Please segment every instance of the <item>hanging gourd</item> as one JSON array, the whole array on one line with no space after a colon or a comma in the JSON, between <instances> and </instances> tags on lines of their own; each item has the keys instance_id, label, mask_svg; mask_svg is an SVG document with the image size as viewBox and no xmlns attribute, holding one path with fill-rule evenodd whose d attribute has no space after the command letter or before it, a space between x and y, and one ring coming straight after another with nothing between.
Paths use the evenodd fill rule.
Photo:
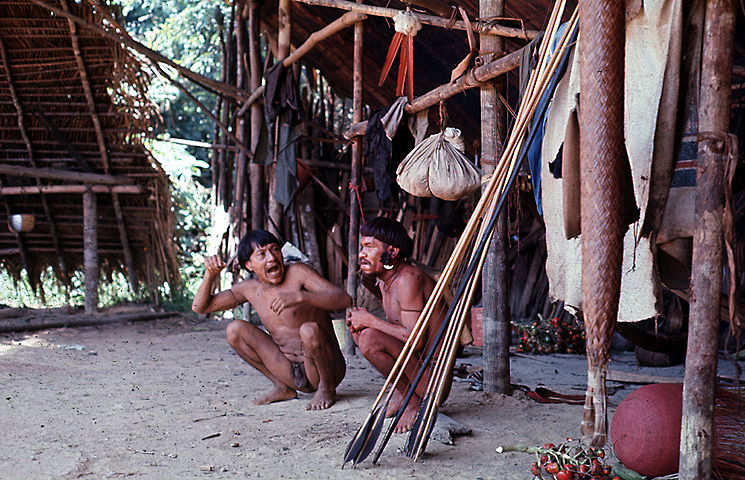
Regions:
<instances>
[{"instance_id":1,"label":"hanging gourd","mask_svg":"<svg viewBox=\"0 0 745 480\"><path fill-rule=\"evenodd\" d=\"M400 53L398 74L396 90L396 96L402 96L405 91L410 103L413 98L413 38L421 28L421 25L414 14L408 10L397 13L393 18L395 33L390 45L379 81L379 86L382 86L390 70L397 53L400 48Z\"/></svg>"}]
</instances>

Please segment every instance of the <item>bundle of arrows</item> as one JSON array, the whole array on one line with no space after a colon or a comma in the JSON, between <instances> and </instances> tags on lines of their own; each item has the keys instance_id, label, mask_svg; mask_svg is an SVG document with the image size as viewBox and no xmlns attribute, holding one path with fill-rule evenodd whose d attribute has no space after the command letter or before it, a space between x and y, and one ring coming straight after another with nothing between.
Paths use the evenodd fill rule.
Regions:
<instances>
[{"instance_id":1,"label":"bundle of arrows","mask_svg":"<svg viewBox=\"0 0 745 480\"><path fill-rule=\"evenodd\" d=\"M421 398L418 412L405 447L405 453L416 461L421 457L433 428L437 413L449 380L460 338L479 280L497 218L534 134L538 121L532 120L542 118L561 72L568 61L570 46L577 40L578 16L575 10L562 33L558 34L566 4L564 0L556 4L547 23L546 33L538 51L537 67L532 71L504 150L470 218L411 333L372 406L371 411L347 447L342 467L351 461L354 466L368 457L375 447L383 430L386 412L396 386L401 382L405 368L412 360L416 346L420 344L433 319L442 317L436 309L452 294L447 312L420 364L415 378L411 381L403 400L387 429L373 458L373 463L377 462L427 369L434 360L425 393ZM557 37L556 48L551 53L549 43Z\"/></svg>"}]
</instances>

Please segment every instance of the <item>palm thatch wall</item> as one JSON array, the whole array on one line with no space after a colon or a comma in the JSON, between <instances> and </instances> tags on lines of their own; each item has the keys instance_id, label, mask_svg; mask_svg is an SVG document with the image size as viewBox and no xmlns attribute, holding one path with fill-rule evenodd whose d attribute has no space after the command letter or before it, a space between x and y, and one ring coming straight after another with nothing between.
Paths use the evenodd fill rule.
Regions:
<instances>
[{"instance_id":1,"label":"palm thatch wall","mask_svg":"<svg viewBox=\"0 0 745 480\"><path fill-rule=\"evenodd\" d=\"M172 284L179 282L167 177L142 144L143 135L153 124L156 112L144 96L147 79L135 58L122 45L104 37L96 30L70 22L29 0L4 0L0 5L0 256L0 266L18 280L24 268L32 285L37 285L41 273L51 265L60 280L67 283L72 272L83 270L83 193L90 188L95 193L98 255L101 273L106 274L119 270L128 273L131 282L146 281L152 285L164 281ZM89 1L53 0L53 5L87 20L92 25L110 28L102 15ZM10 215L33 215L35 225L31 231L16 232L7 226Z\"/></svg>"}]
</instances>

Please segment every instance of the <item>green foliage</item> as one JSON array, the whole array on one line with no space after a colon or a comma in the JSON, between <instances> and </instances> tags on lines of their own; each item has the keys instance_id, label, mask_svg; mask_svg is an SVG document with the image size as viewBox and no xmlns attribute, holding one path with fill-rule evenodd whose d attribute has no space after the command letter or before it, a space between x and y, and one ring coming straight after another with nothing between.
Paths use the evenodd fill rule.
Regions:
<instances>
[{"instance_id":1,"label":"green foliage","mask_svg":"<svg viewBox=\"0 0 745 480\"><path fill-rule=\"evenodd\" d=\"M209 78L220 79L222 74L221 37L231 17L229 5L220 0L191 1L187 0L122 0L122 24L134 38L173 61ZM200 141L211 141L214 127L211 121L179 90L167 80L153 74L153 81L149 93L151 100L158 105L160 114L164 121L166 131L172 136ZM185 81L171 72L171 77L179 81L206 107L213 109L216 104L215 95ZM191 153L203 160L207 160L207 152L196 148Z\"/></svg>"}]
</instances>

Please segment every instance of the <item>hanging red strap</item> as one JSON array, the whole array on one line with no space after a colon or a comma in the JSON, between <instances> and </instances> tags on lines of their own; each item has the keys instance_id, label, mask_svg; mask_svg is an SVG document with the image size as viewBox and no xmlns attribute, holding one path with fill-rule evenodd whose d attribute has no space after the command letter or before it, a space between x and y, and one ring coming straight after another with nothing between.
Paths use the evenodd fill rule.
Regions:
<instances>
[{"instance_id":1,"label":"hanging red strap","mask_svg":"<svg viewBox=\"0 0 745 480\"><path fill-rule=\"evenodd\" d=\"M357 198L361 219L363 224L365 223L364 214L362 207L362 203L358 185L354 185L350 182L349 186L349 190L354 192Z\"/></svg>"}]
</instances>

